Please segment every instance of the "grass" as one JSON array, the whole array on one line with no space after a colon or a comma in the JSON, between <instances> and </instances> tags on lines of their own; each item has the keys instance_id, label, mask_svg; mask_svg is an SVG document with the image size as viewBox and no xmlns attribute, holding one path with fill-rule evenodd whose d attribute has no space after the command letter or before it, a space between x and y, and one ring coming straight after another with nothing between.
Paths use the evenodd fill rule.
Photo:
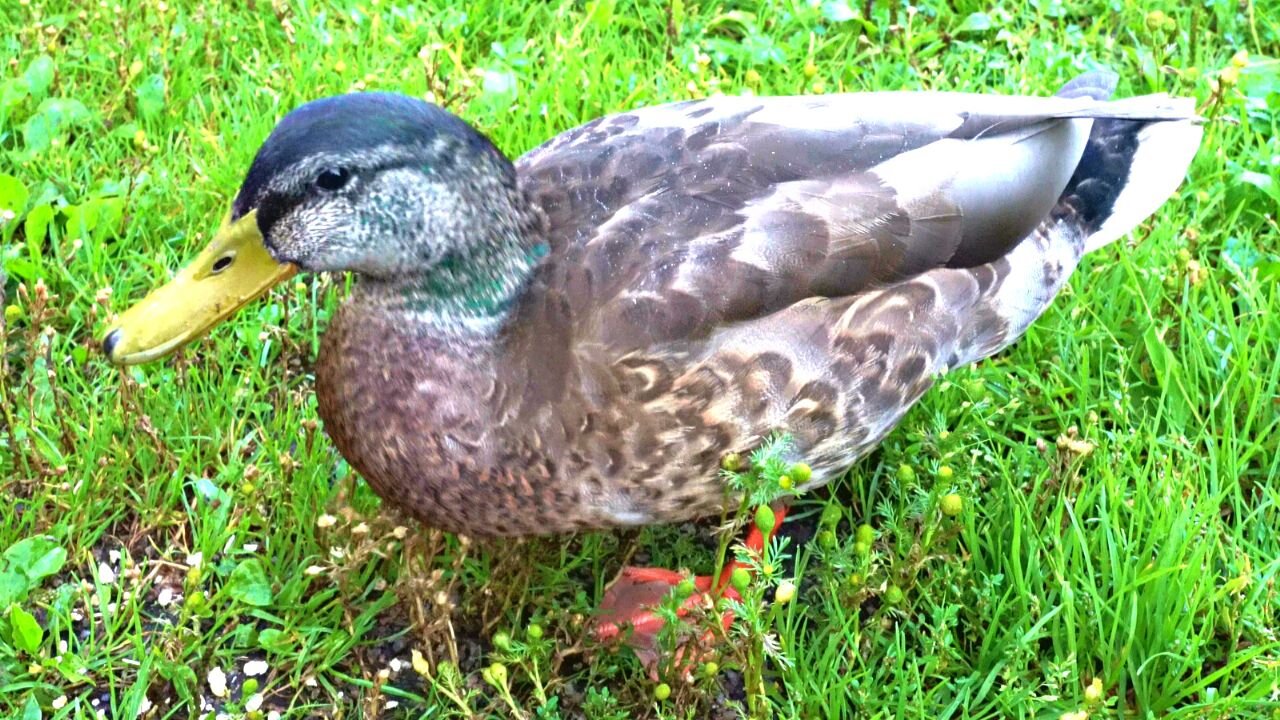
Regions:
<instances>
[{"instance_id":1,"label":"grass","mask_svg":"<svg viewBox=\"0 0 1280 720\"><path fill-rule=\"evenodd\" d=\"M25 718L186 717L208 712L251 717L735 717L739 712L782 717L1280 717L1280 288L1280 165L1275 144L1280 104L1280 13L1268 2L999 4L802 1L699 3L550 2L394 3L387 0L231 3L19 0L0 10L0 196L4 317L0 388L0 716ZM585 643L585 618L627 558L709 571L717 543L709 524L488 545L429 531L389 514L340 459L317 424L309 368L327 318L343 294L340 279L308 278L249 308L176 360L123 372L108 366L93 349L104 322L190 257L219 221L262 138L287 109L320 95L367 88L431 95L484 130L512 156L598 114L718 92L811 93L894 87L1048 94L1076 73L1103 64L1122 74L1120 94L1165 91L1195 96L1211 122L1189 179L1174 199L1130 238L1088 259L1053 307L1011 351L943 379L872 456L792 510L768 585L787 578L800 587L790 604L744 607L737 637L690 684L669 676L666 700L633 656ZM959 515L940 513L942 495L960 495Z\"/></svg>"}]
</instances>

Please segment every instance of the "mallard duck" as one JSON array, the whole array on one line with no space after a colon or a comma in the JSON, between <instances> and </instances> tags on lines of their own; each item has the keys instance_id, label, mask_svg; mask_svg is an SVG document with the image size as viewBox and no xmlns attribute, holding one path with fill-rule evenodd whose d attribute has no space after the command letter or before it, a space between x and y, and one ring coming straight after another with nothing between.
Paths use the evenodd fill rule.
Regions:
<instances>
[{"instance_id":1,"label":"mallard duck","mask_svg":"<svg viewBox=\"0 0 1280 720\"><path fill-rule=\"evenodd\" d=\"M1095 72L1073 80L1053 98L931 92L885 92L807 97L718 97L621 112L564 132L512 163L484 134L440 107L410 97L371 92L316 99L286 114L261 146L212 243L171 281L121 315L104 336L103 350L114 363L143 363L173 352L293 272L353 272L358 281L325 332L314 374L320 416L338 450L383 498L433 527L478 536L517 536L678 521L719 512L727 499L718 465L726 453L748 453L774 432L788 435L795 459L813 468L804 490L831 481L877 444L940 375L1009 346L1046 309L1084 254L1121 237L1164 202L1180 183L1202 137L1191 101L1156 95L1109 102L1115 77Z\"/></svg>"}]
</instances>

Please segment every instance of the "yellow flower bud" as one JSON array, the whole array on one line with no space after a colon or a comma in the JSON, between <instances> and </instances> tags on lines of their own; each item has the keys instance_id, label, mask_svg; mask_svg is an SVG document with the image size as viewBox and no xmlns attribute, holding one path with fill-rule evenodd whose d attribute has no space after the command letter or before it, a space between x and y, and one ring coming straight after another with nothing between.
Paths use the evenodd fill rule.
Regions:
<instances>
[{"instance_id":1,"label":"yellow flower bud","mask_svg":"<svg viewBox=\"0 0 1280 720\"><path fill-rule=\"evenodd\" d=\"M787 580L782 580L776 588L774 598L776 603L781 605L789 603L795 597L797 589L794 583Z\"/></svg>"}]
</instances>

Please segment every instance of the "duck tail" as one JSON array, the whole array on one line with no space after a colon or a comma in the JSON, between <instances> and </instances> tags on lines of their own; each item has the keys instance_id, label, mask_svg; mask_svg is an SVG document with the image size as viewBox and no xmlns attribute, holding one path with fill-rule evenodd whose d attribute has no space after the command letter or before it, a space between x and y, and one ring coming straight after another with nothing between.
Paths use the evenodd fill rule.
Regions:
<instances>
[{"instance_id":1,"label":"duck tail","mask_svg":"<svg viewBox=\"0 0 1280 720\"><path fill-rule=\"evenodd\" d=\"M1102 103L1081 114L1095 118L1088 142L1075 172L1061 196L1053 214L1056 219L1076 224L1085 234L1085 252L1096 250L1125 235L1162 205L1180 185L1199 146L1203 130L1192 99L1156 94ZM1097 72L1083 75L1066 84L1057 94L1062 97L1106 101L1116 86L1116 77L1111 73Z\"/></svg>"},{"instance_id":2,"label":"duck tail","mask_svg":"<svg viewBox=\"0 0 1280 720\"><path fill-rule=\"evenodd\" d=\"M1084 253L1098 249L1125 235L1164 203L1180 185L1198 148L1202 131L1191 100L1152 95L1113 101L1107 100L1115 86L1114 76L1098 73L1079 77L1064 87L1060 95L1080 101L1081 106L1066 116L1093 119L1082 157L1047 221L1003 257L1003 266L988 266L997 274L990 291L978 295L975 304L959 316L969 318L950 368L986 357L1013 343L1048 306L1067 281Z\"/></svg>"}]
</instances>

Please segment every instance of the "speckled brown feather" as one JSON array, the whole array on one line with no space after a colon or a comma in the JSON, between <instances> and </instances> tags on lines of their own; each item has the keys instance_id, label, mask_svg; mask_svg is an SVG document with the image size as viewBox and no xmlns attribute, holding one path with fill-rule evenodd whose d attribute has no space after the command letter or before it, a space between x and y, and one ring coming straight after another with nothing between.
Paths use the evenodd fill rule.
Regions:
<instances>
[{"instance_id":1,"label":"speckled brown feather","mask_svg":"<svg viewBox=\"0 0 1280 720\"><path fill-rule=\"evenodd\" d=\"M523 535L680 520L716 512L726 498L716 470L724 452L747 452L773 431L792 435L796 454L815 468L810 486L830 481L883 437L942 372L994 353L1016 339L1053 299L1129 184L1138 140L1149 119L1112 118L1100 99L1110 88L1083 83L1056 99L988 99L961 95L766 99L723 97L606 117L559 136L517 162L527 243L550 246L498 333L441 337L363 283L336 315L326 333L316 373L320 415L340 451L383 497L435 527L476 535ZM967 169L967 151L1042 153L1010 169ZM1155 100L1139 110L1184 124L1190 109ZM966 176L932 185L927 170L950 163ZM1007 195L1012 208L972 199L987 191Z\"/></svg>"}]
</instances>

